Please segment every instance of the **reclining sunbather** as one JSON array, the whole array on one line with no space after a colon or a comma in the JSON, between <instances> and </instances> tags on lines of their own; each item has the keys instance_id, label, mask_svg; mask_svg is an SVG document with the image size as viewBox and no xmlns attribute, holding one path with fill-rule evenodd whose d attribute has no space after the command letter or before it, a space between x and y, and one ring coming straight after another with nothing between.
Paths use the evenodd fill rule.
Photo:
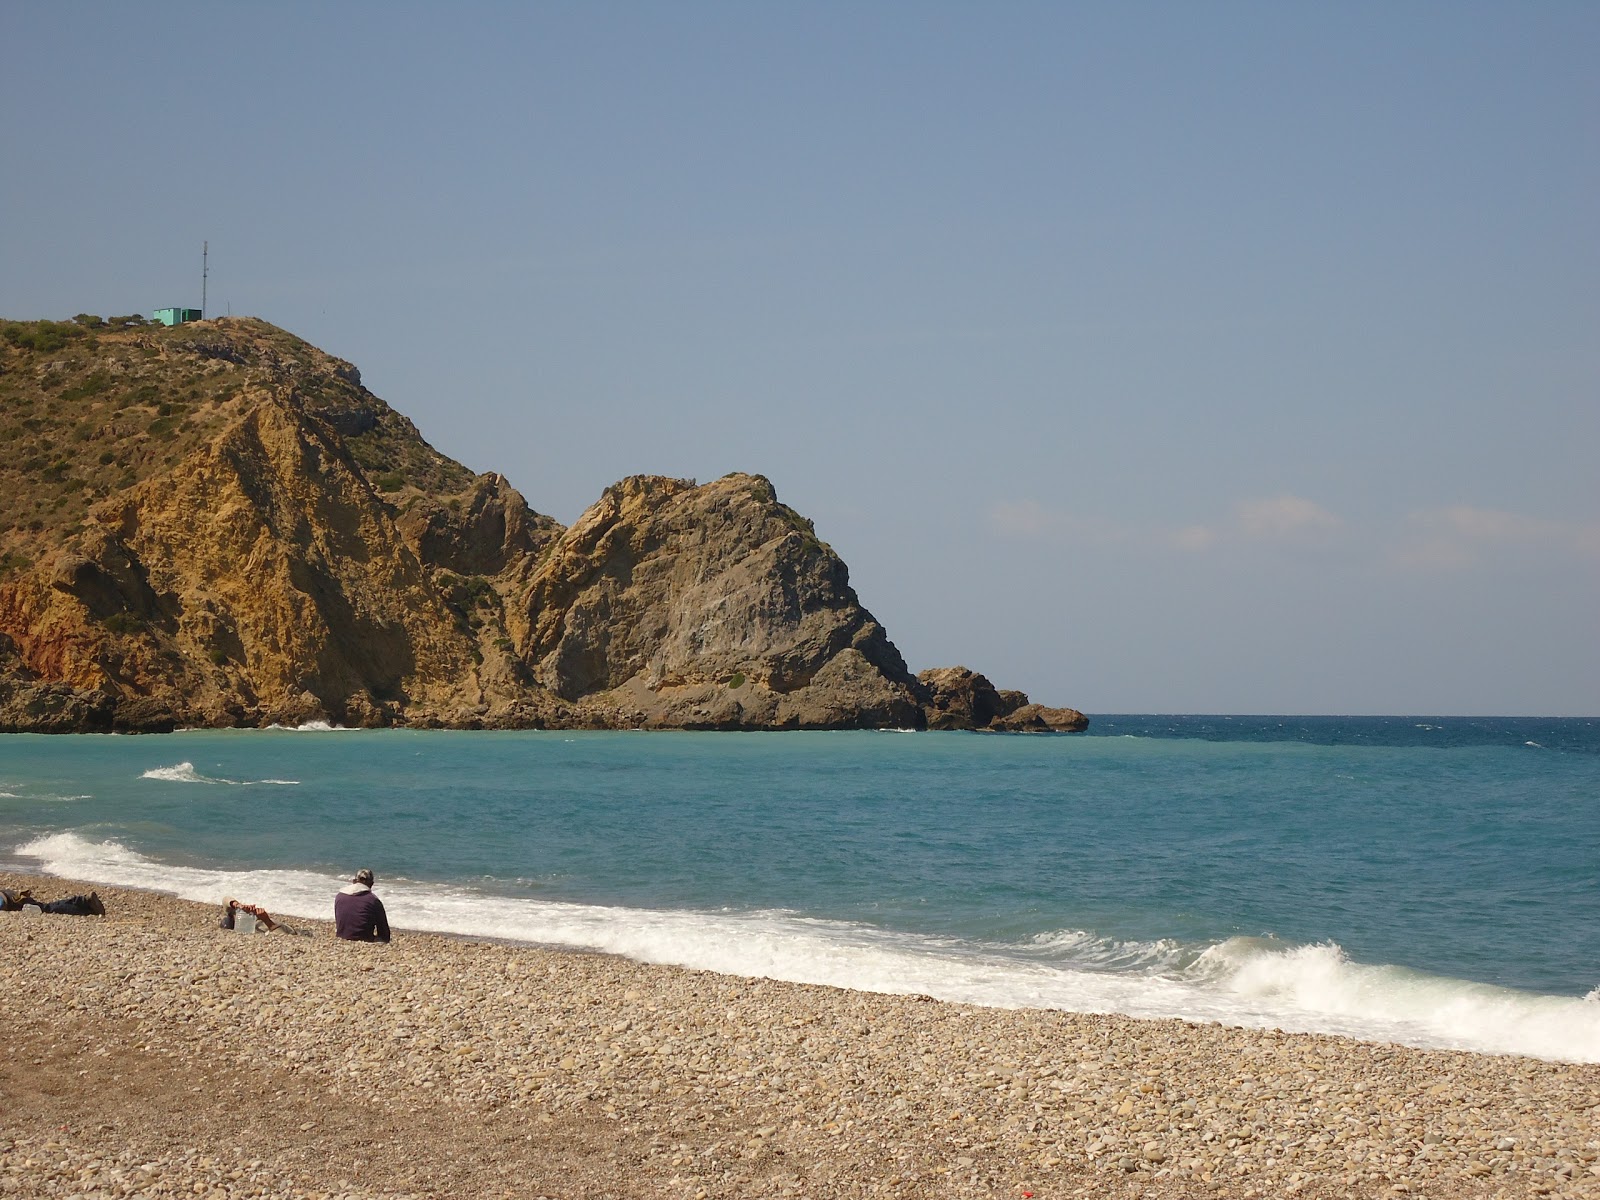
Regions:
<instances>
[{"instance_id":1,"label":"reclining sunbather","mask_svg":"<svg viewBox=\"0 0 1600 1200\"><path fill-rule=\"evenodd\" d=\"M0 911L19 911L28 906L33 906L45 913L71 915L89 915L104 916L106 911L103 903L96 892L65 897L54 901L42 901L35 898L30 889L16 892L0 889Z\"/></svg>"}]
</instances>

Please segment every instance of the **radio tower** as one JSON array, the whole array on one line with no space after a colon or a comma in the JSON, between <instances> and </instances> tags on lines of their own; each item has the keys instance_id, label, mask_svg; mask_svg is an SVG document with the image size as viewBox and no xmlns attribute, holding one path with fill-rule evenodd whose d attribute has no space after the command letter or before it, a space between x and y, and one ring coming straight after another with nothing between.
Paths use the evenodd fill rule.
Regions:
<instances>
[{"instance_id":1,"label":"radio tower","mask_svg":"<svg viewBox=\"0 0 1600 1200\"><path fill-rule=\"evenodd\" d=\"M203 241L202 297L201 320L205 320L207 300L208 256L208 241Z\"/></svg>"}]
</instances>

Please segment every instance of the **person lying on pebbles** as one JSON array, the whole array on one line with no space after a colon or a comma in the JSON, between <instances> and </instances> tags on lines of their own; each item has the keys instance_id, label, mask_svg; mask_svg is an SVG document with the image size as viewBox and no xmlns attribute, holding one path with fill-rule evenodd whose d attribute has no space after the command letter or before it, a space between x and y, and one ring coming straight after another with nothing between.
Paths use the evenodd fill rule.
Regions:
<instances>
[{"instance_id":1,"label":"person lying on pebbles","mask_svg":"<svg viewBox=\"0 0 1600 1200\"><path fill-rule=\"evenodd\" d=\"M42 901L35 898L31 890L25 889L15 893L0 888L0 911L21 911L31 906L43 913L62 915L84 915L105 916L106 909L97 892L73 895L54 901Z\"/></svg>"}]
</instances>

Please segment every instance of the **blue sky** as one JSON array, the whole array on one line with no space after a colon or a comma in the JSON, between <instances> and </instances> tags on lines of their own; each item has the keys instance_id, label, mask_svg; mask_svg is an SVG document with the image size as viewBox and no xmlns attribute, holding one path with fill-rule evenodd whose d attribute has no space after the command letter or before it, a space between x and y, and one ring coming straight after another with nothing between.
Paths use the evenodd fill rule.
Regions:
<instances>
[{"instance_id":1,"label":"blue sky","mask_svg":"<svg viewBox=\"0 0 1600 1200\"><path fill-rule=\"evenodd\" d=\"M199 303L200 243L210 241L210 312L262 316L359 365L367 383L453 458L507 475L534 507L568 523L622 475L762 472L850 563L853 584L915 669L962 662L1038 699L1090 711L1600 714L1600 71L1600 7L1589 3L1103 4L172 4L7 5L0 48L0 315L61 317Z\"/></svg>"}]
</instances>

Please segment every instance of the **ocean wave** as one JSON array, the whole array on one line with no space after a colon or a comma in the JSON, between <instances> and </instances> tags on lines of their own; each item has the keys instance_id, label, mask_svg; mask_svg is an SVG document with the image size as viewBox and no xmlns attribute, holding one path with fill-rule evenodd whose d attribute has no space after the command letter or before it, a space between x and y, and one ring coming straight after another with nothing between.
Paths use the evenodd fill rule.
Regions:
<instances>
[{"instance_id":1,"label":"ocean wave","mask_svg":"<svg viewBox=\"0 0 1600 1200\"><path fill-rule=\"evenodd\" d=\"M1199 951L1173 939L1146 941L1114 939L1082 930L1064 930L1038 935L1020 948L1024 953L1035 954L1057 961L1063 966L1092 970L1154 973L1179 969L1192 961Z\"/></svg>"},{"instance_id":2,"label":"ocean wave","mask_svg":"<svg viewBox=\"0 0 1600 1200\"><path fill-rule=\"evenodd\" d=\"M141 778L175 782L200 783L220 783L225 781L208 778L198 774L191 762L183 762L174 766L148 769L142 773Z\"/></svg>"},{"instance_id":3,"label":"ocean wave","mask_svg":"<svg viewBox=\"0 0 1600 1200\"><path fill-rule=\"evenodd\" d=\"M990 1007L1060 1009L1341 1035L1368 1041L1530 1056L1561 1061L1600 1062L1600 987L1586 998L1539 995L1351 960L1337 944L1291 945L1271 938L1233 938L1213 944L1117 941L1086 931L1061 931L1020 946L985 945L956 938L908 934L787 911L661 911L492 895L471 888L389 877L378 884L395 927L609 952L643 962L893 994L914 994ZM55 833L22 844L13 851L50 874L164 892L213 904L233 895L264 905L276 914L327 919L341 879L317 872L284 870L231 871L160 863L114 841L95 841L74 833Z\"/></svg>"},{"instance_id":4,"label":"ocean wave","mask_svg":"<svg viewBox=\"0 0 1600 1200\"><path fill-rule=\"evenodd\" d=\"M264 730L294 732L348 732L350 728L319 720L312 720L296 726L285 725L276 723L265 726Z\"/></svg>"},{"instance_id":5,"label":"ocean wave","mask_svg":"<svg viewBox=\"0 0 1600 1200\"><path fill-rule=\"evenodd\" d=\"M1232 938L1208 948L1187 972L1192 978L1252 1006L1293 1019L1314 1020L1331 1026L1330 1031L1369 1037L1375 1032L1406 1044L1457 1046L1552 1059L1600 1062L1600 1006L1574 997L1548 996L1430 974L1398 966L1353 962L1336 943L1289 946L1253 938Z\"/></svg>"},{"instance_id":6,"label":"ocean wave","mask_svg":"<svg viewBox=\"0 0 1600 1200\"><path fill-rule=\"evenodd\" d=\"M115 840L94 841L73 832L46 834L13 847L14 856L36 860L41 873L109 885L118 885L171 894L184 899L218 903L232 895L265 905L271 912L307 916L331 916L331 896L345 881L313 872L274 870L235 871L168 864L148 857Z\"/></svg>"},{"instance_id":7,"label":"ocean wave","mask_svg":"<svg viewBox=\"0 0 1600 1200\"><path fill-rule=\"evenodd\" d=\"M237 780L211 777L199 774L191 762L183 762L173 766L154 768L144 771L140 778L173 782L237 786L271 785L298 786L299 780L269 778L258 780Z\"/></svg>"}]
</instances>

